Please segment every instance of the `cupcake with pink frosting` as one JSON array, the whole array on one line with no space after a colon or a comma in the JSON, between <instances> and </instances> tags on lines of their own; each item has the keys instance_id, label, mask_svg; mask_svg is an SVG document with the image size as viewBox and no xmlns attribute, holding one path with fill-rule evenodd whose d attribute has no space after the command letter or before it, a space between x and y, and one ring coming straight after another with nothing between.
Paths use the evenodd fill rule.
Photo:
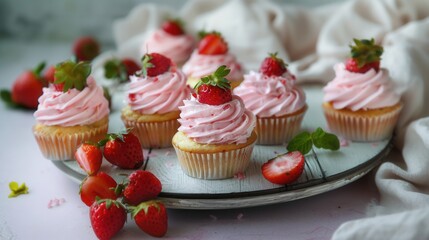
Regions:
<instances>
[{"instance_id":1,"label":"cupcake with pink frosting","mask_svg":"<svg viewBox=\"0 0 429 240\"><path fill-rule=\"evenodd\" d=\"M105 137L108 129L109 104L105 97L102 87L97 85L95 80L89 75L91 71L91 67L88 63L82 62L77 63L70 61L66 61L55 66L55 79L54 83L50 83L48 87L44 88L42 96L38 100L39 104L37 109L34 114L37 123L33 127L33 132L36 140L43 155L50 160L69 160L74 159L74 155L76 150L79 145L86 141L96 142Z\"/></svg>"},{"instance_id":2,"label":"cupcake with pink frosting","mask_svg":"<svg viewBox=\"0 0 429 240\"><path fill-rule=\"evenodd\" d=\"M195 46L195 40L193 36L185 32L183 28L183 22L178 19L172 19L166 21L162 24L161 28L153 32L146 40L142 46L140 52L144 55L147 51L159 53L171 59L176 65L181 66L188 60Z\"/></svg>"},{"instance_id":3,"label":"cupcake with pink frosting","mask_svg":"<svg viewBox=\"0 0 429 240\"><path fill-rule=\"evenodd\" d=\"M213 74L203 78L196 86L196 93L189 100L185 100L183 106L179 107L181 111L179 120L180 124L178 131L173 138L172 142L177 154L182 170L188 175L192 177L206 179L217 179L232 178L234 174L241 173L247 168L257 136L254 131L255 123L255 117L249 110L245 109L244 104L240 97L232 95L229 82L225 77L229 73L229 69L224 66L220 66Z\"/></svg>"},{"instance_id":4,"label":"cupcake with pink frosting","mask_svg":"<svg viewBox=\"0 0 429 240\"><path fill-rule=\"evenodd\" d=\"M200 32L201 39L198 44L198 48L194 50L189 60L184 65L182 69L185 74L187 75L188 79L187 83L193 88L200 79L201 78L211 74L220 66L223 65L227 66L231 70L228 78L231 83L231 87L234 88L240 84L243 80L243 72L241 64L237 61L235 56L229 52L228 44L227 43L219 32L214 31L212 32Z\"/></svg>"},{"instance_id":5,"label":"cupcake with pink frosting","mask_svg":"<svg viewBox=\"0 0 429 240\"><path fill-rule=\"evenodd\" d=\"M171 140L173 136L177 131L179 124L177 120L180 113L179 106L183 105L183 100L190 98L190 90L186 83L186 77L169 58L157 53L151 53L143 55L142 62L142 71L130 77L130 81L127 92L127 106L122 110L121 117L124 124L129 129L139 138L140 142L144 148L161 148L171 146Z\"/></svg>"},{"instance_id":6,"label":"cupcake with pink frosting","mask_svg":"<svg viewBox=\"0 0 429 240\"><path fill-rule=\"evenodd\" d=\"M381 46L375 44L374 39L368 40L360 40L354 39L355 46L351 46L351 58L344 63L338 63L334 67L336 77L324 87L324 99L323 107L328 126L331 131L347 139L357 141L378 141L387 139L391 137L403 105L400 100L400 96L395 91L395 87L389 76L388 70L380 67L380 61L383 50Z\"/></svg>"},{"instance_id":7,"label":"cupcake with pink frosting","mask_svg":"<svg viewBox=\"0 0 429 240\"><path fill-rule=\"evenodd\" d=\"M275 53L264 59L258 72L251 71L244 76L244 80L241 85L234 89L234 93L242 98L246 108L250 110L255 115L257 120L256 129L258 136L257 144L266 145L280 145L286 143L299 132L303 118L307 109L306 98L304 93L300 87L295 84L295 76L288 71L287 66L281 58L278 58L276 53Z\"/></svg>"}]
</instances>

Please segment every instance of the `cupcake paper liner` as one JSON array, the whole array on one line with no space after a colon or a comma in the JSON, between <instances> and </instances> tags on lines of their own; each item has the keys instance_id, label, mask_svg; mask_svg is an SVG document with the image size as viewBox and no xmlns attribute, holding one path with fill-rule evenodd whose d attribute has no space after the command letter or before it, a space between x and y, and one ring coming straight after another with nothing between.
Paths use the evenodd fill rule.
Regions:
<instances>
[{"instance_id":1,"label":"cupcake paper liner","mask_svg":"<svg viewBox=\"0 0 429 240\"><path fill-rule=\"evenodd\" d=\"M307 107L305 109L298 112L296 114L279 117L261 118L257 117L256 127L255 129L258 135L258 139L256 144L263 145L280 145L285 143L292 139L295 135L299 133L301 126L302 121L304 117Z\"/></svg>"},{"instance_id":2,"label":"cupcake paper liner","mask_svg":"<svg viewBox=\"0 0 429 240\"><path fill-rule=\"evenodd\" d=\"M236 173L243 172L247 167L249 165L254 143L252 143L242 148L228 151L224 151L213 153L197 153L184 151L173 145L175 149L181 167L184 172L191 177L202 179L219 179L232 178Z\"/></svg>"},{"instance_id":3,"label":"cupcake paper liner","mask_svg":"<svg viewBox=\"0 0 429 240\"><path fill-rule=\"evenodd\" d=\"M138 137L143 148L163 148L172 146L172 139L180 125L177 119L170 120L166 121L154 122L140 122L130 121L123 118L124 125L128 128L132 129L131 131Z\"/></svg>"},{"instance_id":4,"label":"cupcake paper liner","mask_svg":"<svg viewBox=\"0 0 429 240\"><path fill-rule=\"evenodd\" d=\"M88 141L97 142L105 137L107 133L108 129L108 123L100 127L89 130L91 131L86 131L73 133L62 135L44 134L38 131L34 131L34 135L37 142L41 151L45 158L52 160L73 160L75 159L74 155L77 149L83 142Z\"/></svg>"},{"instance_id":5,"label":"cupcake paper liner","mask_svg":"<svg viewBox=\"0 0 429 240\"><path fill-rule=\"evenodd\" d=\"M367 116L358 116L337 110L324 107L324 111L328 126L331 131L349 140L356 141L368 142L385 140L391 137L398 119L402 106L395 108L391 111L382 114Z\"/></svg>"}]
</instances>

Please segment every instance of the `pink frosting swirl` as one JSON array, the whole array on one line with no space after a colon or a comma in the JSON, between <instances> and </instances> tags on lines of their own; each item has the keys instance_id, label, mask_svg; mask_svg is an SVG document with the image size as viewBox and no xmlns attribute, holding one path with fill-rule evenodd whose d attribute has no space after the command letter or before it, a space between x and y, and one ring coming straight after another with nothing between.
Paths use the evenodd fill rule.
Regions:
<instances>
[{"instance_id":1,"label":"pink frosting swirl","mask_svg":"<svg viewBox=\"0 0 429 240\"><path fill-rule=\"evenodd\" d=\"M242 66L237 62L236 58L231 53L216 55L205 55L199 54L196 49L192 54L190 59L185 63L182 69L185 74L189 77L200 78L211 74L216 71L217 68L222 65L225 65L231 70L227 78L232 81L238 80L242 80L243 76Z\"/></svg>"},{"instance_id":2,"label":"pink frosting swirl","mask_svg":"<svg viewBox=\"0 0 429 240\"><path fill-rule=\"evenodd\" d=\"M247 109L253 112L256 116L261 117L283 116L284 115L296 112L304 107L306 103L306 98L302 89L295 85L295 76L287 72L281 76L267 76L261 73L253 71L252 71L244 76L244 81L238 87L234 89L234 93L242 98Z\"/></svg>"},{"instance_id":3,"label":"pink frosting swirl","mask_svg":"<svg viewBox=\"0 0 429 240\"><path fill-rule=\"evenodd\" d=\"M190 35L185 34L176 36L170 34L160 29L151 34L145 42L142 47L140 52L143 56L147 51L159 53L168 57L177 64L183 64L190 56L194 48L195 42L194 38Z\"/></svg>"},{"instance_id":4,"label":"pink frosting swirl","mask_svg":"<svg viewBox=\"0 0 429 240\"><path fill-rule=\"evenodd\" d=\"M93 77L88 77L87 82L87 86L81 91L74 89L70 89L66 92L57 91L53 86L48 87L43 89L43 94L38 101L39 102L38 109L35 111L34 116L39 123L50 126L54 125L59 126L69 126L88 125L100 120L109 114L109 109L108 102L104 96L102 87L97 85Z\"/></svg>"},{"instance_id":5,"label":"pink frosting swirl","mask_svg":"<svg viewBox=\"0 0 429 240\"><path fill-rule=\"evenodd\" d=\"M140 112L142 114L163 114L165 113L179 110L179 106L183 105L183 100L189 98L190 94L190 90L186 83L186 76L178 69L174 66L171 70L154 77L147 76L147 77L130 76L130 80L127 101L132 110Z\"/></svg>"},{"instance_id":6,"label":"pink frosting swirl","mask_svg":"<svg viewBox=\"0 0 429 240\"><path fill-rule=\"evenodd\" d=\"M324 101L332 104L335 109L340 109L347 108L356 111L362 109L374 109L392 106L400 101L400 97L394 90L394 85L389 76L388 69L381 69L377 73L373 68L365 73L355 73L347 71L343 63L339 63L334 66L336 77L323 88L324 94Z\"/></svg>"},{"instance_id":7,"label":"pink frosting swirl","mask_svg":"<svg viewBox=\"0 0 429 240\"><path fill-rule=\"evenodd\" d=\"M184 133L195 142L203 144L230 144L234 143L238 144L245 143L252 133L255 126L255 117L250 111L245 109L243 102L238 96L233 95L232 101L219 105L209 105L200 103L193 97L189 100L184 100L184 106L180 107L181 112L179 121L181 125L178 130Z\"/></svg>"}]
</instances>

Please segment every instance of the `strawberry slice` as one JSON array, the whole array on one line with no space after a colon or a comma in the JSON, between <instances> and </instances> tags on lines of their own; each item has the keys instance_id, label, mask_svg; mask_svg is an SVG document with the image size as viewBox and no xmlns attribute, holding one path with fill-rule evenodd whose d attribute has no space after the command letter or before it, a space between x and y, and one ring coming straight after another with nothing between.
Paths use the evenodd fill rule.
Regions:
<instances>
[{"instance_id":1,"label":"strawberry slice","mask_svg":"<svg viewBox=\"0 0 429 240\"><path fill-rule=\"evenodd\" d=\"M200 36L202 37L198 45L198 52L199 54L208 55L215 55L224 54L228 52L228 45L222 36L219 32L214 31L209 33L205 32L200 32Z\"/></svg>"},{"instance_id":2,"label":"strawberry slice","mask_svg":"<svg viewBox=\"0 0 429 240\"><path fill-rule=\"evenodd\" d=\"M294 151L276 157L270 160L263 164L261 168L264 178L273 183L282 185L289 184L295 181L299 178L302 173L304 169L305 159L302 153L298 151Z\"/></svg>"},{"instance_id":3,"label":"strawberry slice","mask_svg":"<svg viewBox=\"0 0 429 240\"><path fill-rule=\"evenodd\" d=\"M98 172L101 166L102 162L102 157L103 157L102 153L100 149L97 145L89 143L82 143L78 148L75 153L75 158L78 163L79 166L89 175L93 175Z\"/></svg>"}]
</instances>

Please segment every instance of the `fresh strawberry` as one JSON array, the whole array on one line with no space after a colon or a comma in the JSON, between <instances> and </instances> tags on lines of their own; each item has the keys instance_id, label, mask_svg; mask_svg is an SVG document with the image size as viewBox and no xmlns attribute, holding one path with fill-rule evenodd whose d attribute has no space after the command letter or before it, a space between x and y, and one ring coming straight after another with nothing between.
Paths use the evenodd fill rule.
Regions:
<instances>
[{"instance_id":1,"label":"fresh strawberry","mask_svg":"<svg viewBox=\"0 0 429 240\"><path fill-rule=\"evenodd\" d=\"M198 52L199 54L208 55L215 55L224 54L228 52L228 45L222 36L219 32L214 31L209 33L205 32L200 32L200 35L201 39L198 45Z\"/></svg>"},{"instance_id":2,"label":"fresh strawberry","mask_svg":"<svg viewBox=\"0 0 429 240\"><path fill-rule=\"evenodd\" d=\"M53 65L49 66L46 70L43 75L43 78L49 83L54 83L55 79L55 67L56 66Z\"/></svg>"},{"instance_id":3,"label":"fresh strawberry","mask_svg":"<svg viewBox=\"0 0 429 240\"><path fill-rule=\"evenodd\" d=\"M229 74L230 70L224 65L216 70L213 74L202 78L195 86L194 88L196 91L197 98L199 102L211 105L219 105L223 104L232 100L232 96L230 82L224 77Z\"/></svg>"},{"instance_id":4,"label":"fresh strawberry","mask_svg":"<svg viewBox=\"0 0 429 240\"><path fill-rule=\"evenodd\" d=\"M260 67L260 72L265 75L270 76L280 76L287 72L287 65L281 58L277 57L277 52L275 53L270 53L268 57L264 59Z\"/></svg>"},{"instance_id":5,"label":"fresh strawberry","mask_svg":"<svg viewBox=\"0 0 429 240\"><path fill-rule=\"evenodd\" d=\"M113 133L107 134L107 137L99 142L99 146L104 146L103 154L107 161L123 169L136 169L142 166L144 161L143 155L143 151L139 140L132 132L128 132L126 133L121 133L115 134Z\"/></svg>"},{"instance_id":6,"label":"fresh strawberry","mask_svg":"<svg viewBox=\"0 0 429 240\"><path fill-rule=\"evenodd\" d=\"M89 175L93 175L98 172L101 166L102 162L102 158L103 156L101 151L99 147L95 144L87 143L82 143L78 148L75 153L75 158L81 168Z\"/></svg>"},{"instance_id":7,"label":"fresh strawberry","mask_svg":"<svg viewBox=\"0 0 429 240\"><path fill-rule=\"evenodd\" d=\"M160 181L155 175L148 171L141 170L137 170L130 174L128 178L129 181L125 188L123 192L124 201L131 205L137 205L144 201L148 201L149 200L154 199L158 196L162 189L162 186Z\"/></svg>"},{"instance_id":8,"label":"fresh strawberry","mask_svg":"<svg viewBox=\"0 0 429 240\"><path fill-rule=\"evenodd\" d=\"M117 185L116 181L112 177L107 174L103 172L99 172L95 175L89 176L84 179L80 186L80 195L81 199L87 206L91 206L93 204L97 197L104 199L111 199L116 200L118 196L115 192L115 189Z\"/></svg>"},{"instance_id":9,"label":"fresh strawberry","mask_svg":"<svg viewBox=\"0 0 429 240\"><path fill-rule=\"evenodd\" d=\"M173 20L168 20L163 23L161 28L166 32L172 35L177 36L184 34L183 27L183 23L181 20L177 19L171 19Z\"/></svg>"},{"instance_id":10,"label":"fresh strawberry","mask_svg":"<svg viewBox=\"0 0 429 240\"><path fill-rule=\"evenodd\" d=\"M21 73L13 83L11 91L7 90L1 90L1 97L4 102L10 106L15 107L20 106L26 108L32 109L36 109L38 105L38 98L42 95L43 91L42 90L45 85L47 85L46 81L40 75L42 71L45 66L45 62L41 62L34 70L28 70Z\"/></svg>"},{"instance_id":11,"label":"fresh strawberry","mask_svg":"<svg viewBox=\"0 0 429 240\"><path fill-rule=\"evenodd\" d=\"M132 215L138 227L148 234L155 237L162 237L166 234L168 226L168 218L166 209L163 203L159 201L153 201L141 202L138 206L133 208Z\"/></svg>"},{"instance_id":12,"label":"fresh strawberry","mask_svg":"<svg viewBox=\"0 0 429 240\"><path fill-rule=\"evenodd\" d=\"M61 91L66 92L70 89L74 88L78 90L83 90L86 86L86 82L91 72L91 65L87 62L79 62L77 63L73 61L69 60L56 65L55 70L54 79L54 85L57 91Z\"/></svg>"},{"instance_id":13,"label":"fresh strawberry","mask_svg":"<svg viewBox=\"0 0 429 240\"><path fill-rule=\"evenodd\" d=\"M110 239L118 232L122 229L126 221L127 216L127 212L124 206L115 200L105 199L100 200L96 201L91 205L89 213L90 217L91 224L94 232L98 239L102 240L106 240Z\"/></svg>"},{"instance_id":14,"label":"fresh strawberry","mask_svg":"<svg viewBox=\"0 0 429 240\"><path fill-rule=\"evenodd\" d=\"M142 62L142 71L136 75L140 76L148 76L153 77L164 73L168 71L172 65L172 60L163 55L158 53L148 53L143 56L141 60Z\"/></svg>"},{"instance_id":15,"label":"fresh strawberry","mask_svg":"<svg viewBox=\"0 0 429 240\"><path fill-rule=\"evenodd\" d=\"M295 181L299 178L302 173L304 169L305 159L302 153L298 151L294 151L276 157L270 160L262 165L262 173L265 179L273 183L282 185L291 183Z\"/></svg>"},{"instance_id":16,"label":"fresh strawberry","mask_svg":"<svg viewBox=\"0 0 429 240\"><path fill-rule=\"evenodd\" d=\"M357 39L353 39L355 46L350 46L351 50L351 58L346 60L345 67L347 71L359 73L364 73L372 69L378 72L380 68L380 64L381 56L383 52L383 48L379 45L375 44L374 39L369 40L365 39L359 40Z\"/></svg>"},{"instance_id":17,"label":"fresh strawberry","mask_svg":"<svg viewBox=\"0 0 429 240\"><path fill-rule=\"evenodd\" d=\"M100 51L100 46L98 42L95 38L88 36L83 36L85 37L80 37L75 40L73 44L73 48L72 50L78 61L92 61L95 57L99 55Z\"/></svg>"},{"instance_id":18,"label":"fresh strawberry","mask_svg":"<svg viewBox=\"0 0 429 240\"><path fill-rule=\"evenodd\" d=\"M125 82L129 81L129 76L134 74L141 69L137 62L136 62L132 59L128 58L118 59L115 58L108 61L104 64L104 68L105 76L108 79L112 79L117 80L120 82Z\"/></svg>"}]
</instances>

